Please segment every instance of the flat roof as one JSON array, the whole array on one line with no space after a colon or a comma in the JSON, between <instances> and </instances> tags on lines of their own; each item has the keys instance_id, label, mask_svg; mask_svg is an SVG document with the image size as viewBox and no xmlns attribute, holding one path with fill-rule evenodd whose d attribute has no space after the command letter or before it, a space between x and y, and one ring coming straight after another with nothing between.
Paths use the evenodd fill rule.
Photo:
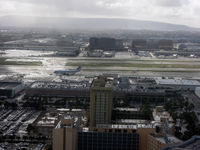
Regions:
<instances>
[{"instance_id":1,"label":"flat roof","mask_svg":"<svg viewBox=\"0 0 200 150\"><path fill-rule=\"evenodd\" d=\"M152 136L162 143L167 144L181 143L182 141L174 136L166 134L168 135L164 136L151 134Z\"/></svg>"},{"instance_id":2,"label":"flat roof","mask_svg":"<svg viewBox=\"0 0 200 150\"><path fill-rule=\"evenodd\" d=\"M166 85L177 85L192 86L200 86L200 82L196 80L191 80L177 79L157 79L155 80L157 84Z\"/></svg>"},{"instance_id":3,"label":"flat roof","mask_svg":"<svg viewBox=\"0 0 200 150\"><path fill-rule=\"evenodd\" d=\"M148 120L136 119L119 119L115 121L120 124L120 123L125 124L147 124L148 122Z\"/></svg>"},{"instance_id":4,"label":"flat roof","mask_svg":"<svg viewBox=\"0 0 200 150\"><path fill-rule=\"evenodd\" d=\"M54 117L45 116L43 117L37 122L37 126L50 126L54 127L55 123L57 119L58 118Z\"/></svg>"},{"instance_id":5,"label":"flat roof","mask_svg":"<svg viewBox=\"0 0 200 150\"><path fill-rule=\"evenodd\" d=\"M196 87L196 90L200 91L200 87Z\"/></svg>"},{"instance_id":6,"label":"flat roof","mask_svg":"<svg viewBox=\"0 0 200 150\"><path fill-rule=\"evenodd\" d=\"M104 87L109 88L113 87L113 82L114 78L112 77L103 76L99 76L92 81L92 85L90 86L95 87Z\"/></svg>"},{"instance_id":7,"label":"flat roof","mask_svg":"<svg viewBox=\"0 0 200 150\"><path fill-rule=\"evenodd\" d=\"M115 110L124 111L140 111L140 108L128 108L118 107L116 108L115 109Z\"/></svg>"},{"instance_id":8,"label":"flat roof","mask_svg":"<svg viewBox=\"0 0 200 150\"><path fill-rule=\"evenodd\" d=\"M98 123L97 128L106 128L121 129L131 129L146 128L155 128L155 125L151 124L141 124L131 125L117 124L99 124Z\"/></svg>"},{"instance_id":9,"label":"flat roof","mask_svg":"<svg viewBox=\"0 0 200 150\"><path fill-rule=\"evenodd\" d=\"M23 84L19 82L0 82L0 89L12 89L18 86L19 85Z\"/></svg>"},{"instance_id":10,"label":"flat roof","mask_svg":"<svg viewBox=\"0 0 200 150\"><path fill-rule=\"evenodd\" d=\"M84 89L89 88L89 84L90 86L89 82L85 81L81 81L79 82L74 82L76 83L72 82L65 83L55 82L34 82L31 86L31 88L36 88L51 89L79 89L83 88Z\"/></svg>"}]
</instances>

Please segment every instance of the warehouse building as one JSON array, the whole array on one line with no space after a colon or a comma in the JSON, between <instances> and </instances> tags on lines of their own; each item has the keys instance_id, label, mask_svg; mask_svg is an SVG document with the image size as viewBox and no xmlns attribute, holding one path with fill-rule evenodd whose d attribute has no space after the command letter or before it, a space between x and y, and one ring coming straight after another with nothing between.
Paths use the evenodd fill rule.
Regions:
<instances>
[{"instance_id":1,"label":"warehouse building","mask_svg":"<svg viewBox=\"0 0 200 150\"><path fill-rule=\"evenodd\" d=\"M0 96L3 97L13 97L18 94L18 93L24 89L24 85L20 82L0 82Z\"/></svg>"}]
</instances>

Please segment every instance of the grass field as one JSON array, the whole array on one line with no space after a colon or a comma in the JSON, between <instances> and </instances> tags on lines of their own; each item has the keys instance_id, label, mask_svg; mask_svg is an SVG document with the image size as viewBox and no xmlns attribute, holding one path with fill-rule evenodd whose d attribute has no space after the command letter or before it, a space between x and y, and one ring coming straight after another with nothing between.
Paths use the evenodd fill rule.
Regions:
<instances>
[{"instance_id":1,"label":"grass field","mask_svg":"<svg viewBox=\"0 0 200 150\"><path fill-rule=\"evenodd\" d=\"M89 59L88 58L84 59L68 59L69 61L73 61L86 62L93 61L100 62L104 61L105 62L113 62L118 61L125 62L129 61L127 62L131 61L129 62L169 62L170 64L170 62L174 63L172 62L177 63L175 62L184 63L191 63L189 62L193 63L195 62L200 63L200 60L185 60L169 59L111 59L101 58L95 59L97 58L93 58Z\"/></svg>"},{"instance_id":2,"label":"grass field","mask_svg":"<svg viewBox=\"0 0 200 150\"><path fill-rule=\"evenodd\" d=\"M32 66L38 66L42 65L42 62L38 62L40 61L36 62L32 62L18 61L6 61L6 58L0 58L0 65L17 65Z\"/></svg>"},{"instance_id":3,"label":"grass field","mask_svg":"<svg viewBox=\"0 0 200 150\"><path fill-rule=\"evenodd\" d=\"M91 67L127 67L144 68L177 68L194 69L200 69L200 64L146 64L134 63L136 64L132 63L114 63L98 62L94 63L93 61L93 63L87 62L69 62L65 65L68 66L74 66Z\"/></svg>"},{"instance_id":4,"label":"grass field","mask_svg":"<svg viewBox=\"0 0 200 150\"><path fill-rule=\"evenodd\" d=\"M165 70L159 69L161 70L157 69L155 70L151 70L141 69L143 70L139 69L133 69L135 70L131 69L133 70L129 69L131 70L121 69L114 70L108 69L101 69L95 68L97 69L93 68L84 68L81 70L86 71L109 71L107 72L112 71L116 71L125 72L129 71L134 72L159 72L157 73L162 72L170 72L174 73L172 72L177 73L199 73L200 71L198 70Z\"/></svg>"}]
</instances>

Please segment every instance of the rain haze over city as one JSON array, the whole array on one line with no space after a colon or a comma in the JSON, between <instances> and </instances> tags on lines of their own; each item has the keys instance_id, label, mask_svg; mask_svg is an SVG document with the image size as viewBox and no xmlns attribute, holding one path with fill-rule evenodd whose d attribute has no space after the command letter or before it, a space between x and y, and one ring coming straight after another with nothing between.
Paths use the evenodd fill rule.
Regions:
<instances>
[{"instance_id":1,"label":"rain haze over city","mask_svg":"<svg viewBox=\"0 0 200 150\"><path fill-rule=\"evenodd\" d=\"M126 150L200 150L200 0L194 0L79 0L0 0L0 150Z\"/></svg>"}]
</instances>

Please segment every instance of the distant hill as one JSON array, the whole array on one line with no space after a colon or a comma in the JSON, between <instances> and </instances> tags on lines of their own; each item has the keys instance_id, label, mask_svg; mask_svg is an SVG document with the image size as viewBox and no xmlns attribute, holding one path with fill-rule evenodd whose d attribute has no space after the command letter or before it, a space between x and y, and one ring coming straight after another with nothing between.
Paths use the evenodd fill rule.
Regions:
<instances>
[{"instance_id":1,"label":"distant hill","mask_svg":"<svg viewBox=\"0 0 200 150\"><path fill-rule=\"evenodd\" d=\"M5 17L0 17L0 26L7 27L26 27L47 28L62 29L66 29L93 30L108 30L113 29L113 30L117 29L122 30L148 30L169 31L179 31L177 30L186 31L192 31L196 30L200 31L200 29L196 28L189 27L189 26L173 24L158 22L150 21L146 21L127 19L104 18L66 18L46 17L34 17L14 16L3 16Z\"/></svg>"}]
</instances>

